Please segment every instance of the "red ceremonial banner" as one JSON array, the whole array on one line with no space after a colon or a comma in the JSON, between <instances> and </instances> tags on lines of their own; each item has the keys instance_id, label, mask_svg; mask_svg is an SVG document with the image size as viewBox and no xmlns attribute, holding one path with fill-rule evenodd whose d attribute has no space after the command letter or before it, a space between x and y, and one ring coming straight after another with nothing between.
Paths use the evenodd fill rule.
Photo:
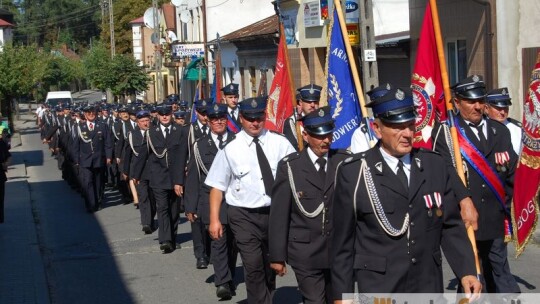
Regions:
<instances>
[{"instance_id":1,"label":"red ceremonial banner","mask_svg":"<svg viewBox=\"0 0 540 304\"><path fill-rule=\"evenodd\" d=\"M446 113L442 79L438 56L433 22L430 4L428 3L425 13L418 44L416 60L412 76L411 86L415 103L417 107L418 115L416 119L416 132L414 138L414 146L420 148L432 149L431 135L431 131L435 122L435 115L441 120L446 119Z\"/></svg>"},{"instance_id":2,"label":"red ceremonial banner","mask_svg":"<svg viewBox=\"0 0 540 304\"><path fill-rule=\"evenodd\" d=\"M535 230L538 219L540 184L540 50L537 56L537 62L531 76L531 81L523 108L523 129L522 150L515 174L514 185L514 191L512 205L512 218L514 229L514 234L516 249L516 256L518 256L524 251L525 247L532 236Z\"/></svg>"},{"instance_id":3,"label":"red ceremonial banner","mask_svg":"<svg viewBox=\"0 0 540 304\"><path fill-rule=\"evenodd\" d=\"M280 42L278 47L278 51L275 69L275 75L270 90L266 112L267 118L265 125L267 129L282 133L285 120L293 114L293 104L291 99L292 93L290 85L290 74L287 68L285 52L287 52L287 48L284 34L282 34L280 38Z\"/></svg>"}]
</instances>

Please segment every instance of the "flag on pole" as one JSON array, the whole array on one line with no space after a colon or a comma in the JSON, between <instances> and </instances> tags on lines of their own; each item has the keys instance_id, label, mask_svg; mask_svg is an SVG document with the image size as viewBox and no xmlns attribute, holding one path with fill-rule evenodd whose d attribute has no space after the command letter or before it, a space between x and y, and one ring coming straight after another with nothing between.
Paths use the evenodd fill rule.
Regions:
<instances>
[{"instance_id":1,"label":"flag on pole","mask_svg":"<svg viewBox=\"0 0 540 304\"><path fill-rule=\"evenodd\" d=\"M523 126L522 149L515 174L513 199L512 204L512 218L516 251L516 256L518 256L524 251L525 247L535 231L538 219L540 186L540 50L537 55L537 61L531 77L531 81L523 108Z\"/></svg>"},{"instance_id":2,"label":"flag on pole","mask_svg":"<svg viewBox=\"0 0 540 304\"><path fill-rule=\"evenodd\" d=\"M275 69L275 75L271 85L266 111L267 117L265 128L276 131L281 133L283 130L283 126L286 119L293 114L293 101L291 100L292 96L291 77L290 72L287 68L288 66L285 52L287 52L287 47L284 34L281 34L279 43Z\"/></svg>"},{"instance_id":3,"label":"flag on pole","mask_svg":"<svg viewBox=\"0 0 540 304\"><path fill-rule=\"evenodd\" d=\"M411 86L415 103L417 107L418 115L416 119L416 130L414 138L414 146L420 148L432 149L431 132L435 123L436 115L440 121L446 119L445 103L441 73L436 43L431 8L429 2L426 8L418 45L415 65L412 77Z\"/></svg>"},{"instance_id":4,"label":"flag on pole","mask_svg":"<svg viewBox=\"0 0 540 304\"><path fill-rule=\"evenodd\" d=\"M221 90L222 86L221 61L221 52L219 48L219 44L218 43L218 48L215 52L216 56L214 60L214 79L211 92L211 96L210 97L215 101L213 102L219 103L221 100ZM219 40L219 36L218 34L218 38Z\"/></svg>"},{"instance_id":5,"label":"flag on pole","mask_svg":"<svg viewBox=\"0 0 540 304\"><path fill-rule=\"evenodd\" d=\"M328 76L327 80L328 86L328 103L331 107L332 116L335 121L335 129L331 146L333 149L348 148L351 144L351 137L355 130L359 127L362 117L357 94L355 87L351 69L345 46L345 40L349 37L343 37L336 9L334 9L331 33L330 44L328 48Z\"/></svg>"},{"instance_id":6,"label":"flag on pole","mask_svg":"<svg viewBox=\"0 0 540 304\"><path fill-rule=\"evenodd\" d=\"M191 112L191 123L192 123L197 121L197 117L195 109L195 104L198 100L202 98L199 94L201 91L202 80L201 82L200 80L197 84L193 101Z\"/></svg>"}]
</instances>

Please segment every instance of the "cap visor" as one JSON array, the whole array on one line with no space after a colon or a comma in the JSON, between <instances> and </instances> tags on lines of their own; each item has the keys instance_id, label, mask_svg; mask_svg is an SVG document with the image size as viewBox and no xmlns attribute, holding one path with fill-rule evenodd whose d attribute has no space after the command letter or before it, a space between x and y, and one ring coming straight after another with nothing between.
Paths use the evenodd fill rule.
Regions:
<instances>
[{"instance_id":1,"label":"cap visor","mask_svg":"<svg viewBox=\"0 0 540 304\"><path fill-rule=\"evenodd\" d=\"M398 114L392 115L391 115L383 117L383 116L377 117L380 119L385 122L397 124L411 121L416 119L416 113L413 111L409 111Z\"/></svg>"}]
</instances>

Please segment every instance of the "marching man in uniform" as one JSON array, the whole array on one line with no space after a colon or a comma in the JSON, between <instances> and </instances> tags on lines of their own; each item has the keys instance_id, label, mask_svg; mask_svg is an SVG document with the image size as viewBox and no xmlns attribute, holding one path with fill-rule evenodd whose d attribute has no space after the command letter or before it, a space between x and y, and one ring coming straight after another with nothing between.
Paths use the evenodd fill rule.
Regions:
<instances>
[{"instance_id":1,"label":"marching man in uniform","mask_svg":"<svg viewBox=\"0 0 540 304\"><path fill-rule=\"evenodd\" d=\"M300 152L296 152L286 157L279 163L273 190L269 224L269 247L271 267L278 275L283 276L287 271L285 262L292 266L305 303L332 303L330 272L330 238L332 231L330 200L334 189L334 175L337 164L351 155L347 150L331 150L332 135L335 127L329 107L325 106L308 114L301 119L304 127L303 138L307 143L307 148Z\"/></svg>"},{"instance_id":2,"label":"marching man in uniform","mask_svg":"<svg viewBox=\"0 0 540 304\"><path fill-rule=\"evenodd\" d=\"M230 132L237 133L241 130L241 125L240 121L238 104L239 94L239 85L235 83L231 83L220 89L223 93L223 99L228 107L227 113L228 116L227 127Z\"/></svg>"},{"instance_id":3,"label":"marching man in uniform","mask_svg":"<svg viewBox=\"0 0 540 304\"><path fill-rule=\"evenodd\" d=\"M210 218L209 195L210 189L204 182L208 173L218 152L224 148L226 144L235 138L235 134L227 129L227 106L224 104L215 104L207 108L208 123L211 133L198 139L193 146L193 155L190 159L188 165L188 171L186 179L186 189L184 197L186 215L188 220L193 223L198 217L205 227L206 227L210 224ZM223 231L223 235L218 240L211 240L211 259L214 270L214 282L216 286L216 294L218 298L225 300L232 298L234 287L233 279L236 262L237 253L234 244L234 238L228 224L227 210L227 206L222 204L219 216ZM206 228L204 228L204 235L208 233Z\"/></svg>"},{"instance_id":4,"label":"marching man in uniform","mask_svg":"<svg viewBox=\"0 0 540 304\"><path fill-rule=\"evenodd\" d=\"M223 237L223 227L219 217L223 194L228 207L228 216L229 226L233 233L241 256L244 268L248 303L265 304L272 303L272 295L275 288L275 274L270 268L270 263L268 259L268 226L273 182L278 162L287 155L293 153L294 149L283 135L265 129L267 97L258 97L244 100L240 104L240 114L242 129L236 136L234 140L227 144L224 149L218 152L205 182L210 188L210 220L209 233L213 240Z\"/></svg>"},{"instance_id":5,"label":"marching man in uniform","mask_svg":"<svg viewBox=\"0 0 540 304\"><path fill-rule=\"evenodd\" d=\"M501 88L490 91L486 97L487 104L486 102L485 112L488 117L505 125L509 129L513 148L516 154L519 155L521 151L521 143L523 130L522 129L522 124L518 121L509 117L508 118L510 104L512 105L511 99L507 88Z\"/></svg>"},{"instance_id":6,"label":"marching man in uniform","mask_svg":"<svg viewBox=\"0 0 540 304\"><path fill-rule=\"evenodd\" d=\"M456 126L461 153L463 157L469 190L472 195L472 200L478 213L478 229L475 234L479 258L481 262L485 288L488 293L520 293L520 289L511 273L507 257L507 245L504 238L510 237L509 209L513 194L513 184L514 174L517 162L517 156L512 146L509 130L502 124L495 120L483 118L486 105L486 89L482 77L478 75L474 75L462 80L453 87L456 107L459 111L454 122ZM434 143L436 151L440 153L449 166L452 162L453 156L449 145L444 136L439 136ZM436 128L433 132L441 133ZM444 124L438 128L445 128Z\"/></svg>"},{"instance_id":7,"label":"marching man in uniform","mask_svg":"<svg viewBox=\"0 0 540 304\"><path fill-rule=\"evenodd\" d=\"M72 157L74 162L79 168L81 187L85 200L86 210L90 213L98 211L100 206L103 195L102 179L103 175L103 171L111 162L113 149L112 144L112 140L108 126L104 123L96 122L96 115L97 109L92 104L84 108L84 115L87 121L75 125L76 133L72 146Z\"/></svg>"},{"instance_id":8,"label":"marching man in uniform","mask_svg":"<svg viewBox=\"0 0 540 304\"><path fill-rule=\"evenodd\" d=\"M296 126L297 120L299 120L306 115L314 111L319 108L319 104L321 91L322 87L315 84L310 84L297 89L298 93L298 119L296 118L297 114L293 112L293 115L286 119L284 125L283 129L283 133L296 150L298 151L298 136L296 130ZM302 131L302 125L301 128Z\"/></svg>"},{"instance_id":9,"label":"marching man in uniform","mask_svg":"<svg viewBox=\"0 0 540 304\"><path fill-rule=\"evenodd\" d=\"M345 160L337 169L333 205L332 270L333 297L338 302L343 299L344 293L353 293L356 281L359 293L443 293L443 287L441 246L452 269L459 279L465 292L479 296L481 284L476 277L473 251L460 216L459 206L453 191L449 168L440 155L431 151L413 148L416 114L412 94L404 89L394 88L369 104L375 117L374 130L379 140L376 146L365 152L356 154Z\"/></svg>"}]
</instances>

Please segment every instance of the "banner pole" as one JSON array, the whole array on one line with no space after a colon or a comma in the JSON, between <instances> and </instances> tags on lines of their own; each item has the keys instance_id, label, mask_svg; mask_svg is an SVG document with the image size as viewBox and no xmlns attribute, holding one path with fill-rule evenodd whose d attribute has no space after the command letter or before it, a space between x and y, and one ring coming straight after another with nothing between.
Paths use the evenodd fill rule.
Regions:
<instances>
[{"instance_id":1,"label":"banner pole","mask_svg":"<svg viewBox=\"0 0 540 304\"><path fill-rule=\"evenodd\" d=\"M463 168L463 162L460 150L457 134L456 126L454 125L453 114L454 107L451 101L451 95L449 81L444 52L437 5L436 0L429 0L432 16L438 55L445 100L445 102L453 145L452 150L453 148L456 164L456 168L458 175L466 187L467 183ZM467 227L467 234L472 246L475 258L475 263L478 277L481 273L481 272L476 243L474 230L472 226Z\"/></svg>"},{"instance_id":2,"label":"banner pole","mask_svg":"<svg viewBox=\"0 0 540 304\"><path fill-rule=\"evenodd\" d=\"M281 16L279 16L280 36L280 40L282 39L284 47L285 47L284 54L285 63L287 70L289 81L289 83L293 108L293 114L295 118L295 125L297 137L299 151L302 151L304 147L304 144L302 135L299 122L296 118L297 112L296 114L297 102L296 97L294 93L295 92L295 88L293 80L291 73L289 57L287 45L285 38L285 32L283 24L281 21Z\"/></svg>"}]
</instances>

